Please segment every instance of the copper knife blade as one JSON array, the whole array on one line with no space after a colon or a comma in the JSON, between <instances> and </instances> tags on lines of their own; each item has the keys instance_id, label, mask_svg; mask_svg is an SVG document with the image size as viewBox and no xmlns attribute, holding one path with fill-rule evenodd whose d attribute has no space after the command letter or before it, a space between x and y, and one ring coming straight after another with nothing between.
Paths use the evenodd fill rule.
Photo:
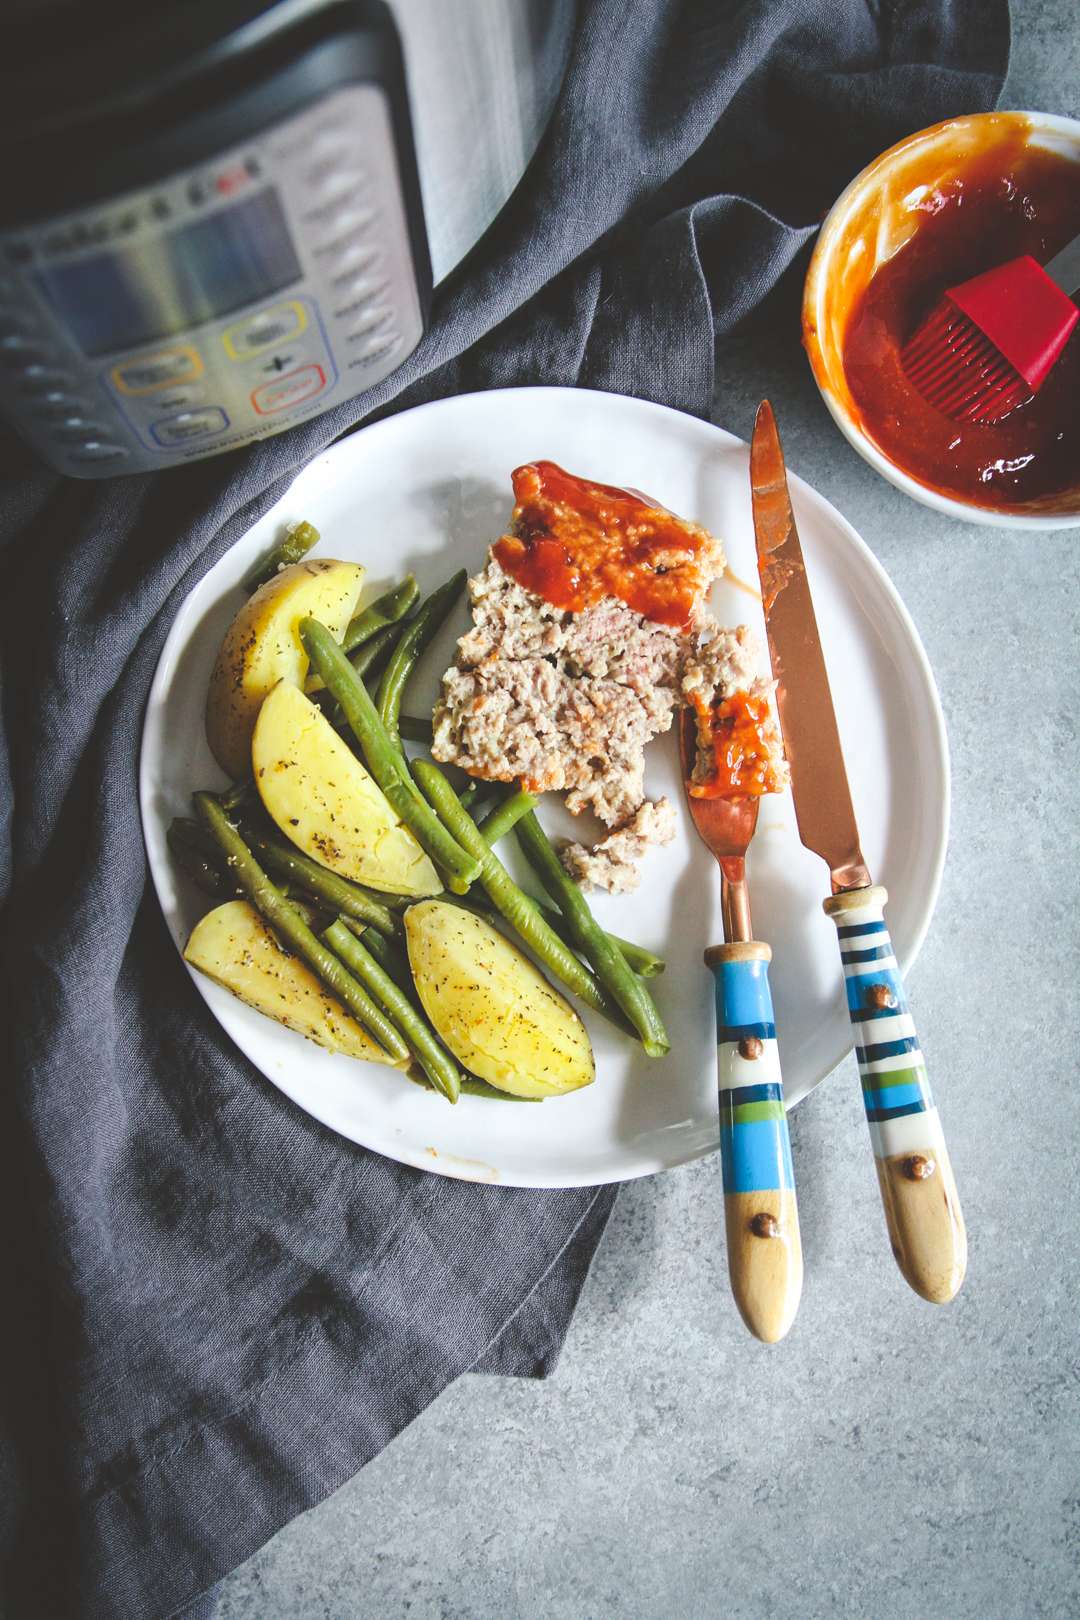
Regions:
<instances>
[{"instance_id":1,"label":"copper knife blade","mask_svg":"<svg viewBox=\"0 0 1080 1620\"><path fill-rule=\"evenodd\" d=\"M829 865L833 893L869 886L871 878L863 857L803 554L791 505L784 460L772 406L766 399L758 408L751 448L750 463L753 513L760 580L779 719L790 769L792 793L801 842Z\"/></svg>"}]
</instances>

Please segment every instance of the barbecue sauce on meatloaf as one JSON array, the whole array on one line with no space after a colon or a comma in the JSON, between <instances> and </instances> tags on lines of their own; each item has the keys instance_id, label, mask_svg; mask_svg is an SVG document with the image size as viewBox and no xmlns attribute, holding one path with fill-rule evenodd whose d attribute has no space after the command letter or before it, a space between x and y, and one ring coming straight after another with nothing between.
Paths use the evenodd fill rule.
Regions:
<instances>
[{"instance_id":1,"label":"barbecue sauce on meatloaf","mask_svg":"<svg viewBox=\"0 0 1080 1620\"><path fill-rule=\"evenodd\" d=\"M492 548L499 565L524 588L560 609L577 612L613 596L646 619L685 631L691 626L696 608L716 571L717 542L707 532L626 490L589 481L570 474L552 462L543 460L519 467L511 474L516 501L511 532Z\"/></svg>"},{"instance_id":2,"label":"barbecue sauce on meatloaf","mask_svg":"<svg viewBox=\"0 0 1080 1620\"><path fill-rule=\"evenodd\" d=\"M741 689L724 696L718 691L709 702L696 692L689 697L697 718L699 759L689 791L692 797L736 799L780 792L786 785L781 738L771 711L767 689L756 692Z\"/></svg>"}]
</instances>

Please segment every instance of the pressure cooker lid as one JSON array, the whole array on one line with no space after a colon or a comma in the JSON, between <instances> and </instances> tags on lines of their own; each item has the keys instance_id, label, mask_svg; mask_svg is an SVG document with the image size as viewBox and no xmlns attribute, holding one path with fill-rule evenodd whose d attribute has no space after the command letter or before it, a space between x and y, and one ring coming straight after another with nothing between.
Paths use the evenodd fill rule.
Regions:
<instances>
[{"instance_id":1,"label":"pressure cooker lid","mask_svg":"<svg viewBox=\"0 0 1080 1620\"><path fill-rule=\"evenodd\" d=\"M170 110L173 98L187 96L203 101L241 88L255 76L273 70L314 39L336 31L365 28L385 29L390 13L381 0L189 0L184 4L158 7L134 0L7 0L0 23L0 131L9 150L83 124L150 111L159 117Z\"/></svg>"}]
</instances>

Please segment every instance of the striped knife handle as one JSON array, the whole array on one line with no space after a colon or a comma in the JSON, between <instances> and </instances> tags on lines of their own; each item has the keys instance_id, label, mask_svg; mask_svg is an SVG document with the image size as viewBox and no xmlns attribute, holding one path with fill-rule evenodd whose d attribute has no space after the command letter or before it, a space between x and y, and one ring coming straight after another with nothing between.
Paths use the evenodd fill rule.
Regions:
<instances>
[{"instance_id":1,"label":"striped knife handle","mask_svg":"<svg viewBox=\"0 0 1080 1620\"><path fill-rule=\"evenodd\" d=\"M887 891L879 885L832 895L823 905L837 927L850 1017L855 1031L856 1053L881 1194L893 1253L902 1274L917 1294L934 1303L946 1303L957 1294L965 1274L967 1255L966 1230L940 1121L932 1098L918 1039L884 916Z\"/></svg>"},{"instance_id":2,"label":"striped knife handle","mask_svg":"<svg viewBox=\"0 0 1080 1620\"><path fill-rule=\"evenodd\" d=\"M775 1343L787 1333L797 1312L802 1288L803 1264L790 1143L785 1111L768 970L771 953L768 944L753 941L716 946L704 953L715 979L721 1157L729 1270L733 1295L747 1327L760 1341Z\"/></svg>"}]
</instances>

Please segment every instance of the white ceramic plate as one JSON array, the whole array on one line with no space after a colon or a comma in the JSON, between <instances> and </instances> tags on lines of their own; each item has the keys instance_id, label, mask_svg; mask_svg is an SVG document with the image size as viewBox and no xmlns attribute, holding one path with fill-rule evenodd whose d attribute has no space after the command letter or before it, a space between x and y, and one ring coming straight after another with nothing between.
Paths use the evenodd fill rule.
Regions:
<instances>
[{"instance_id":1,"label":"white ceramic plate","mask_svg":"<svg viewBox=\"0 0 1080 1620\"><path fill-rule=\"evenodd\" d=\"M204 740L203 715L207 680L221 636L242 599L238 581L288 521L307 517L323 532L320 554L362 561L375 591L411 567L426 592L462 564L475 572L510 515L510 469L541 456L602 482L633 485L724 537L731 573L715 592L714 606L725 623L751 622L764 644L750 511L747 446L729 434L670 409L628 398L580 390L520 389L458 397L393 417L339 442L304 469L282 500L214 567L184 604L165 645L148 702L141 763L141 808L151 871L168 925L179 949L208 902L175 873L164 839L168 820L188 810L192 789L223 784ZM683 807L673 733L654 742L648 754L647 790L669 795L680 811L680 837L645 857L641 886L633 896L596 898L595 910L605 925L664 954L668 972L653 983L673 1044L667 1060L651 1061L599 1019L588 1019L598 1061L598 1081L582 1092L538 1106L464 1097L455 1108L380 1068L326 1052L249 1009L196 973L194 982L225 1029L262 1073L305 1110L346 1137L399 1161L446 1175L525 1186L566 1186L623 1180L669 1168L713 1151L718 1144L712 978L702 962L702 948L721 939L718 874ZM866 856L875 877L889 888L891 931L905 971L916 957L936 901L948 833L949 771L944 723L935 684L915 628L883 570L849 524L807 485L792 477L792 496L815 598ZM788 1101L797 1102L822 1080L852 1046L833 926L820 909L829 884L826 869L798 840L790 797L765 800L749 863L755 933L773 946L772 983ZM429 708L466 617L464 606L425 658L405 705L413 713ZM551 799L542 813L552 831L573 830L573 820Z\"/></svg>"}]
</instances>

